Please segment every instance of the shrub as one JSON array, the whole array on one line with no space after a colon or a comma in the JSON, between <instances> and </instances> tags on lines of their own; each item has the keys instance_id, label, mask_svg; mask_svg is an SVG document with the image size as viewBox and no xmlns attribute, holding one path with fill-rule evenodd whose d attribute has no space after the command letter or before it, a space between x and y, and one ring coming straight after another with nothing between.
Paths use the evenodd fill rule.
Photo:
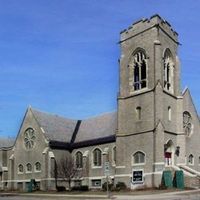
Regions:
<instances>
[{"instance_id":1,"label":"shrub","mask_svg":"<svg viewBox=\"0 0 200 200\"><path fill-rule=\"evenodd\" d=\"M118 182L116 185L116 189L117 191L122 190L126 190L127 188L126 184L123 182Z\"/></svg>"},{"instance_id":2,"label":"shrub","mask_svg":"<svg viewBox=\"0 0 200 200\"><path fill-rule=\"evenodd\" d=\"M81 186L76 186L72 187L72 191L88 191L89 189L87 185L83 185Z\"/></svg>"},{"instance_id":3,"label":"shrub","mask_svg":"<svg viewBox=\"0 0 200 200\"><path fill-rule=\"evenodd\" d=\"M114 189L114 184L113 183L109 183L108 186L109 191L113 191ZM107 182L104 182L102 186L103 191L107 191Z\"/></svg>"},{"instance_id":4,"label":"shrub","mask_svg":"<svg viewBox=\"0 0 200 200\"><path fill-rule=\"evenodd\" d=\"M58 192L66 191L66 188L63 186L57 186L56 189Z\"/></svg>"}]
</instances>

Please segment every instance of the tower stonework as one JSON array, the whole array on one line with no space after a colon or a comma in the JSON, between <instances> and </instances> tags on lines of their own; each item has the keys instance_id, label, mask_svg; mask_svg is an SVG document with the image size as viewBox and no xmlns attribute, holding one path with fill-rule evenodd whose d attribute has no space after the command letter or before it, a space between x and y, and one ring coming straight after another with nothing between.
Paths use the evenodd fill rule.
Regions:
<instances>
[{"instance_id":1,"label":"tower stonework","mask_svg":"<svg viewBox=\"0 0 200 200\"><path fill-rule=\"evenodd\" d=\"M116 177L122 181L126 181L127 184L135 187L127 177L128 176L132 177L132 171L139 169L143 170L145 181L145 186L159 186L162 172L164 168L170 165L184 160L184 147L182 150L182 155L176 156L175 152L179 142L184 143L182 124L182 99L180 91L180 77L179 60L177 55L178 41L177 34L168 22L164 20L158 15L154 15L149 19L144 19L137 22L121 33L120 44L121 48L120 67L120 84L118 100L118 126L116 136L117 158L116 173ZM138 162L138 159L144 159L144 162Z\"/></svg>"}]
</instances>

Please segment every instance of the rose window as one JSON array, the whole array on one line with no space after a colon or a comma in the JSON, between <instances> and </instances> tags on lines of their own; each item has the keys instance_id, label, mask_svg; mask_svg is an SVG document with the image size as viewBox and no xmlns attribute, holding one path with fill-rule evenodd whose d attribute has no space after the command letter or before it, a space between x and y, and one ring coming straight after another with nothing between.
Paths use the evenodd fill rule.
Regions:
<instances>
[{"instance_id":1,"label":"rose window","mask_svg":"<svg viewBox=\"0 0 200 200\"><path fill-rule=\"evenodd\" d=\"M34 147L36 136L35 138L35 133L33 129L32 128L28 128L24 133L24 144L27 150L28 149L32 149Z\"/></svg>"},{"instance_id":2,"label":"rose window","mask_svg":"<svg viewBox=\"0 0 200 200\"><path fill-rule=\"evenodd\" d=\"M189 136L191 134L192 130L191 116L189 112L184 112L183 115L183 128L186 135Z\"/></svg>"}]
</instances>

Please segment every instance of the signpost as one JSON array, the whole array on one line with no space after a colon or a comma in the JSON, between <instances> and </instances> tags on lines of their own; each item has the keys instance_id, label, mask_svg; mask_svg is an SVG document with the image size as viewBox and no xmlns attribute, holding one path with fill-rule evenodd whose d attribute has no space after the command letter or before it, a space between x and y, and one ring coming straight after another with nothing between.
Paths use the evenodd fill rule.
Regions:
<instances>
[{"instance_id":1,"label":"signpost","mask_svg":"<svg viewBox=\"0 0 200 200\"><path fill-rule=\"evenodd\" d=\"M109 162L105 162L104 165L104 175L106 176L107 186L107 193L108 199L110 196L109 191L109 187L108 183L109 185L108 181L108 177L110 174L110 163Z\"/></svg>"},{"instance_id":2,"label":"signpost","mask_svg":"<svg viewBox=\"0 0 200 200\"><path fill-rule=\"evenodd\" d=\"M109 176L110 174L110 163L109 162L105 162L104 165L104 174L105 176Z\"/></svg>"}]
</instances>

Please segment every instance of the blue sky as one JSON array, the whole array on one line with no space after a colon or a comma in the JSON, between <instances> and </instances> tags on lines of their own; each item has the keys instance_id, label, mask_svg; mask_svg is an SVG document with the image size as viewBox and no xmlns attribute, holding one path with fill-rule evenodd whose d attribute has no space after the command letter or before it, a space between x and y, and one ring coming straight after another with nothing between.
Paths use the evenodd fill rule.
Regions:
<instances>
[{"instance_id":1,"label":"blue sky","mask_svg":"<svg viewBox=\"0 0 200 200\"><path fill-rule=\"evenodd\" d=\"M200 111L200 78L200 44L199 40L200 30L200 1L193 1L189 5L188 1L174 0L163 0L161 1L149 0L57 0L0 0L0 119L0 136L13 136L17 134L21 122L27 107L30 105L35 108L52 113L54 113L71 118L80 119L115 110L117 104L116 100L118 89L118 60L120 53L120 49L118 44L120 31L126 28L135 21L144 18L148 18L154 14L157 13L170 22L173 27L179 34L179 40L182 45L179 48L179 55L181 62L182 88L187 85L190 89L193 99L198 111Z\"/></svg>"}]
</instances>

